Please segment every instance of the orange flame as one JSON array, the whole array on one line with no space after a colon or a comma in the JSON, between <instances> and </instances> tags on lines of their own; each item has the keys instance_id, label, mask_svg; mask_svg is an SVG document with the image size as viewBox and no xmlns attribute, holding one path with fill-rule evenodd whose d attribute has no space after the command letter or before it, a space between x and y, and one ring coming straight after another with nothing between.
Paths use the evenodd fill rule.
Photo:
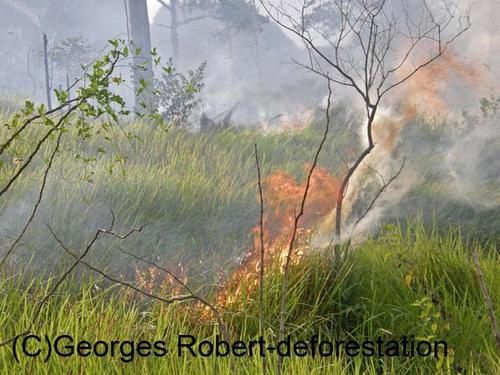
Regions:
<instances>
[{"instance_id":1,"label":"orange flame","mask_svg":"<svg viewBox=\"0 0 500 375\"><path fill-rule=\"evenodd\" d=\"M265 211L263 223L264 231L265 264L269 265L276 261L283 265L285 259L287 247L291 239L293 223L298 212L304 195L305 183L298 183L293 177L282 171L278 171L265 178L262 182L265 200ZM312 228L324 219L334 208L341 182L322 167L316 167L311 177L310 189L304 207L304 214L301 219L296 233L298 245L306 239ZM260 266L260 224L252 228L254 235L254 245L248 249L240 265L231 275L218 295L217 301L219 306L225 306L233 302L244 293L248 294L258 286ZM292 261L296 263L303 253L299 250L294 252ZM311 166L305 166L307 174Z\"/></svg>"},{"instance_id":2,"label":"orange flame","mask_svg":"<svg viewBox=\"0 0 500 375\"><path fill-rule=\"evenodd\" d=\"M481 80L480 72L463 61L453 51L448 50L440 59L419 72L403 86L399 93L399 101L402 105L399 114L380 113L373 125L373 134L377 147L366 159L351 182L350 190L344 201L344 216L349 213L350 208L358 195L363 181L370 172L369 164L377 165L380 159L389 158L395 149L402 127L415 119L419 112L429 116L442 116L450 111L445 96L446 89L454 77L470 86L476 88L480 86ZM282 263L284 259L284 249L290 240L292 225L303 196L304 184L297 183L295 179L282 170L267 177L263 182L265 199L267 204L264 222L264 237L266 265L277 259ZM334 221L333 215L340 184L339 178L329 174L325 169L317 168L312 177L311 189L306 202L304 214L297 232L302 239L320 222L324 229L330 227ZM239 267L230 277L218 297L219 304L224 305L234 300L243 292L241 288L245 286L249 292L258 285L258 275L260 267L260 231L258 225L253 228L254 238L253 247L247 251ZM299 257L302 251L296 251L295 258ZM425 104L425 111L421 110ZM404 68L401 73L405 73Z\"/></svg>"},{"instance_id":3,"label":"orange flame","mask_svg":"<svg viewBox=\"0 0 500 375\"><path fill-rule=\"evenodd\" d=\"M450 111L444 94L452 79L457 78L471 87L478 88L482 79L479 71L465 63L453 51L447 51L440 59L420 71L400 88L397 99L401 105L398 113L379 113L373 126L373 136L377 147L365 160L350 183L350 187L344 202L344 216L348 213L370 171L369 164L376 166L379 161L389 159L397 144L402 127L417 117L419 113L431 116L442 116ZM263 223L264 231L263 236L265 252L265 267L276 262L283 265L291 238L293 224L303 198L305 182L300 183L284 171L278 171L266 177L262 182L264 190L265 212ZM316 167L311 179L311 184L304 209L304 214L297 229L297 246L293 255L292 263L299 261L307 244L307 240L313 229L319 225L331 232L332 218L340 188L341 180L331 174L324 168ZM252 229L254 237L253 245L246 250L243 259L218 292L216 306L222 308L232 304L241 297L250 295L259 286L260 256L260 225L256 224ZM300 128L309 123L309 119L284 117L279 120L286 120L287 128ZM198 304L203 316L207 317L210 313L209 309ZM310 171L310 166L305 165L306 174ZM168 279L166 283L170 287Z\"/></svg>"}]
</instances>

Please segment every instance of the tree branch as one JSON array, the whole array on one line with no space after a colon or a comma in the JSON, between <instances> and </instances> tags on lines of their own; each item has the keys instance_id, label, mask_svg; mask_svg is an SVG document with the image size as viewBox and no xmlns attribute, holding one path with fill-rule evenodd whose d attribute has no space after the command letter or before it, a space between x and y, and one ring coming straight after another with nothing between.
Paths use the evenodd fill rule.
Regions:
<instances>
[{"instance_id":1,"label":"tree branch","mask_svg":"<svg viewBox=\"0 0 500 375\"><path fill-rule=\"evenodd\" d=\"M63 133L64 132L60 131L56 143L56 145L50 156L47 167L44 172L42 182L37 199L30 216L27 221L22 230L15 240L11 245L2 259L0 263L0 267L3 267L7 259L11 254L16 246L22 238L26 232L28 228L32 222L37 212L42 200L46 186L49 172L51 168L56 155L59 149Z\"/></svg>"},{"instance_id":2,"label":"tree branch","mask_svg":"<svg viewBox=\"0 0 500 375\"><path fill-rule=\"evenodd\" d=\"M330 114L332 91L330 81L328 81L328 94L326 110L325 109L326 117L325 128L320 142L314 156L313 162L308 174L300 206L299 214L295 215L292 230L287 252L283 275L282 295L280 317L279 337L280 341L284 339L285 327L288 284L289 270L292 257L294 252L294 248L299 222L304 213L306 200L310 189L312 176L316 168L322 150L326 142L329 131L330 123ZM279 355L277 366L277 375L281 374L283 358Z\"/></svg>"},{"instance_id":3,"label":"tree branch","mask_svg":"<svg viewBox=\"0 0 500 375\"><path fill-rule=\"evenodd\" d=\"M353 226L352 233L353 233L357 225L365 218L368 213L374 206L376 202L383 192L391 185L393 181L397 179L401 173L405 165L406 158L404 158L401 166L397 172L386 182L382 175L377 171L375 172L381 176L383 183L382 187L379 189L366 209L358 218L355 222Z\"/></svg>"},{"instance_id":4,"label":"tree branch","mask_svg":"<svg viewBox=\"0 0 500 375\"><path fill-rule=\"evenodd\" d=\"M257 144L254 144L255 152L255 157L258 181L258 186L260 207L259 226L260 254L260 263L259 286L259 326L260 336L263 337L264 325L264 285L265 263L264 231L263 217L264 215L264 203L262 186L261 177L261 171L259 159L258 152ZM262 357L262 369L263 375L265 375L267 371L265 357Z\"/></svg>"}]
</instances>

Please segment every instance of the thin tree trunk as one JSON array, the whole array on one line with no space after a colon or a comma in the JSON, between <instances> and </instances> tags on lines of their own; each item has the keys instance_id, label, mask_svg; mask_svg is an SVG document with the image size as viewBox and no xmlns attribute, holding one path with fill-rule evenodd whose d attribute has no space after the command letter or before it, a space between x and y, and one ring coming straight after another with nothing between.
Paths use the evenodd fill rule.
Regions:
<instances>
[{"instance_id":1,"label":"thin tree trunk","mask_svg":"<svg viewBox=\"0 0 500 375\"><path fill-rule=\"evenodd\" d=\"M69 111L71 107L70 108L71 94L71 89L70 82L69 73L67 70L66 77L66 83L68 98L67 97L68 103L68 111Z\"/></svg>"},{"instance_id":2,"label":"thin tree trunk","mask_svg":"<svg viewBox=\"0 0 500 375\"><path fill-rule=\"evenodd\" d=\"M127 0L124 0L124 8L126 21L127 37L128 42L130 45L131 39L131 38L129 26L129 14L128 9Z\"/></svg>"},{"instance_id":3,"label":"thin tree trunk","mask_svg":"<svg viewBox=\"0 0 500 375\"><path fill-rule=\"evenodd\" d=\"M151 51L151 42L149 21L147 4L147 0L127 0L129 17L128 23L131 37L130 43L132 47L133 59L133 75L135 94L139 93L135 99L135 111L139 114L144 114L153 110L154 106L152 91L153 81L153 75Z\"/></svg>"},{"instance_id":4,"label":"thin tree trunk","mask_svg":"<svg viewBox=\"0 0 500 375\"><path fill-rule=\"evenodd\" d=\"M170 3L171 25L171 32L172 54L172 58L174 63L178 63L179 51L178 27L178 20L177 7L178 5L177 0L171 0Z\"/></svg>"},{"instance_id":5,"label":"thin tree trunk","mask_svg":"<svg viewBox=\"0 0 500 375\"><path fill-rule=\"evenodd\" d=\"M252 0L253 9L252 24L253 31L254 35L254 48L255 58L256 70L259 83L260 84L262 79L260 61L259 35L258 15L258 11L257 9L255 0Z\"/></svg>"},{"instance_id":6,"label":"thin tree trunk","mask_svg":"<svg viewBox=\"0 0 500 375\"><path fill-rule=\"evenodd\" d=\"M340 256L340 249L342 238L341 239L342 225L342 213L343 203L350 180L366 157L367 157L375 146L373 139L372 129L378 107L375 105L370 107L370 103L366 103L368 113L367 134L368 144L367 148L361 153L354 163L349 169L343 180L337 196L336 205L335 228L335 245L334 249L336 257Z\"/></svg>"},{"instance_id":7,"label":"thin tree trunk","mask_svg":"<svg viewBox=\"0 0 500 375\"><path fill-rule=\"evenodd\" d=\"M37 86L35 78L33 76L31 69L31 48L28 48L28 49L26 57L27 71L27 75L30 79L32 81L33 87L33 92L32 97L36 97L37 90Z\"/></svg>"},{"instance_id":8,"label":"thin tree trunk","mask_svg":"<svg viewBox=\"0 0 500 375\"><path fill-rule=\"evenodd\" d=\"M43 37L44 56L45 76L45 82L46 90L47 102L48 110L52 110L51 94L51 90L49 72L48 48L48 39L46 34L44 32Z\"/></svg>"}]
</instances>

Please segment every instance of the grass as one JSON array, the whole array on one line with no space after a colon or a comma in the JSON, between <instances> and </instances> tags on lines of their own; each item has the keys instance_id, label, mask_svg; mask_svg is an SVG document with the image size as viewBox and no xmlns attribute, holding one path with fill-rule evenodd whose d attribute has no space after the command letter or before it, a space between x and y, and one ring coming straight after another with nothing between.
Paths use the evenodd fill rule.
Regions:
<instances>
[{"instance_id":1,"label":"grass","mask_svg":"<svg viewBox=\"0 0 500 375\"><path fill-rule=\"evenodd\" d=\"M23 241L25 251L16 252L24 261L36 253L36 264L47 263L48 268L53 266L55 242L51 239L46 227L47 222L73 246L81 246L98 226L104 226L110 221L110 208L114 211L118 221L117 228L123 231L146 224L144 235L127 242L131 249L149 255L172 259L172 265L181 262L194 268L199 259L211 260L210 264L202 264L200 268L206 269L235 257L250 241L249 233L258 216L258 205L256 197L256 173L253 155L254 143L258 143L265 175L277 170L284 170L300 179L304 174L304 167L312 158L319 137L318 126L287 134L276 133L264 135L254 130L229 130L221 132L195 133L175 129L165 132L136 123L123 128L128 132L139 136L129 140L120 132L111 144L92 139L85 148L74 134L65 135L65 148L57 159L37 221ZM0 202L1 211L16 218L6 221L1 229L5 237L14 238L37 195L36 187L41 179L43 160L38 160L36 165L18 182L7 197ZM14 169L10 160L27 154L32 140L38 138L40 129L35 128L12 148L17 152L3 157L4 165L0 180L10 175ZM339 161L329 156L335 155L333 141L340 142L332 137L330 145L322 159L322 165L332 171L337 169ZM114 162L117 147L127 158L124 175ZM95 252L106 255L112 253L112 258L102 261L112 263L116 262L117 252L103 251L100 245ZM100 147L109 154L96 152ZM50 153L47 148L44 158ZM111 174L110 165L115 165ZM93 160L86 163L82 159Z\"/></svg>"},{"instance_id":2,"label":"grass","mask_svg":"<svg viewBox=\"0 0 500 375\"><path fill-rule=\"evenodd\" d=\"M51 173L45 197L35 220L11 259L10 270L0 276L0 339L9 338L29 326L35 307L70 261L48 232L47 223L75 251L83 249L97 228L108 225L112 208L117 218L116 229L120 233L147 223L143 231L124 241L102 238L86 260L125 280L152 282L151 288L160 293L148 269L119 251L120 247L178 271L181 262L190 283L214 301L217 283L229 275L252 240L251 228L259 221L253 143L259 144L263 176L282 169L298 179L304 178L304 165L309 163L318 143L322 124L320 120L307 128L285 133L263 134L249 128L199 133L173 129L166 132L137 123L124 125L109 143L96 138L83 142L71 131L65 134L62 150ZM362 244L341 264L333 259L329 250L314 249L304 244L307 256L291 268L286 331L300 340L317 334L325 338L398 338L403 335L446 340L453 353L441 363L431 358L286 358L284 374L357 374L500 373L500 362L470 256L472 247L480 248L482 268L495 306L500 310L499 254L497 250L499 209L477 210L450 198L450 183L434 168L387 216L388 225ZM68 333L78 340L164 340L173 348L178 334L187 333L212 340L217 332L214 322L189 303L166 306L140 297L89 274L81 265L44 307L34 332L51 338ZM261 363L259 357L227 359L178 357L138 358L127 364L118 358L72 357L48 360L23 358L17 365L9 348L0 349L0 371L34 373L119 373L260 374ZM43 154L0 201L0 249L5 249L20 230L33 205L49 148L44 148ZM234 339L248 340L259 336L257 290L249 285L241 285L244 292L222 311ZM268 270L265 282L265 337L271 342L277 340L281 286L279 267L275 264ZM342 129L346 114L337 107L332 130L319 164L333 173L342 166L335 149L347 150L353 141L353 133ZM23 158L42 131L35 126L2 157L0 182L4 182L15 170L14 158ZM440 139L424 126L421 137L436 143L422 161L411 153L412 169L426 170L428 162L440 158ZM433 202L441 202L436 217L428 206ZM404 222L397 211L408 213L412 219ZM127 158L122 174L118 154ZM274 369L276 357L271 355L268 365ZM8 130L0 129L0 138L4 139ZM409 141L402 135L401 148Z\"/></svg>"},{"instance_id":3,"label":"grass","mask_svg":"<svg viewBox=\"0 0 500 375\"><path fill-rule=\"evenodd\" d=\"M309 338L313 333L329 339L336 337L363 339L381 336L387 340L404 335L430 339L438 338L447 342L452 354L439 366L434 358L339 358L319 359L293 357L285 360L285 373L298 374L308 372L322 374L386 374L469 373L496 374L500 369L500 363L468 249L464 247L457 232L444 237L436 233L428 233L422 226L412 225L404 234L396 227L387 227L379 238L364 243L340 266L326 253L313 251L292 269L289 299L287 309L288 333L297 338ZM9 349L0 351L0 368L4 374L19 368L31 373L127 373L254 374L260 371L259 358L234 358L232 370L229 359L178 357L175 352L177 335L190 333L200 339L213 339L217 331L211 319L201 319L193 305L185 304L167 306L149 301L139 301L116 286L110 287L97 278L75 290L73 279L44 307L41 319L34 332L54 338L61 334L69 334L76 340L164 340L174 353L161 358L137 358L126 364L119 357L53 358L46 363L39 359L22 358L21 364L16 364ZM39 280L28 282L19 275L1 281L0 315L3 339L27 328L33 313L33 301L44 295L50 282ZM235 339L249 340L258 336L256 290L227 306L223 317ZM273 267L267 275L265 292L266 338L270 341L276 340L280 277L279 268ZM495 249L483 249L481 263L495 306L500 306L500 283L497 276L500 259ZM269 365L275 363L276 358L270 357Z\"/></svg>"}]
</instances>

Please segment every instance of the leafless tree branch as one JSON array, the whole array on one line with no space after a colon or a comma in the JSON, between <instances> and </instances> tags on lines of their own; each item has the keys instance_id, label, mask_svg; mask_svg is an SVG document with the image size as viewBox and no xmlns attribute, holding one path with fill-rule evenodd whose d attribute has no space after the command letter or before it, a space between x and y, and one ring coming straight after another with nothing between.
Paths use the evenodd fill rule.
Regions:
<instances>
[{"instance_id":1,"label":"leafless tree branch","mask_svg":"<svg viewBox=\"0 0 500 375\"><path fill-rule=\"evenodd\" d=\"M406 162L406 158L404 158L400 168L386 183L382 175L377 171L377 173L382 177L383 184L377 192L363 213L358 217L353 226L352 232L354 232L355 228L366 216L372 209L377 201L384 191L386 191L389 186L397 179L403 170Z\"/></svg>"},{"instance_id":2,"label":"leafless tree branch","mask_svg":"<svg viewBox=\"0 0 500 375\"><path fill-rule=\"evenodd\" d=\"M58 151L59 150L63 132L59 132L56 142L56 144L49 158L47 166L44 171L42 182L40 187L38 196L32 211L25 225L20 233L11 245L2 259L0 263L0 268L4 265L7 259L12 253L14 249L19 242L23 237L34 218L42 201L47 182L48 175L52 167L53 162Z\"/></svg>"},{"instance_id":3,"label":"leafless tree branch","mask_svg":"<svg viewBox=\"0 0 500 375\"><path fill-rule=\"evenodd\" d=\"M171 9L170 5L168 4L163 0L157 0L158 2L159 3L168 10L170 11Z\"/></svg>"},{"instance_id":4,"label":"leafless tree branch","mask_svg":"<svg viewBox=\"0 0 500 375\"><path fill-rule=\"evenodd\" d=\"M261 175L261 170L258 152L257 144L254 144L255 152L255 157L258 181L259 201L260 205L259 226L260 254L259 293L259 327L260 335L263 336L264 326L264 286L265 264L264 230L264 202L262 186ZM262 359L262 371L264 375L267 373L267 368L265 358L264 356Z\"/></svg>"},{"instance_id":5,"label":"leafless tree branch","mask_svg":"<svg viewBox=\"0 0 500 375\"><path fill-rule=\"evenodd\" d=\"M39 317L42 310L43 305L51 298L60 286L89 252L98 239L101 234L112 231L114 223L114 216L113 214L111 223L108 230L100 229L97 230L92 238L87 244L84 250L80 256L75 256L75 261L62 275L59 279L52 287L42 300L39 302L35 308L34 313L29 326L26 330L19 334L0 343L0 347L6 345L14 340L18 337L27 335L31 331L33 326L37 323ZM53 233L53 232L49 225L50 232Z\"/></svg>"},{"instance_id":6,"label":"leafless tree branch","mask_svg":"<svg viewBox=\"0 0 500 375\"><path fill-rule=\"evenodd\" d=\"M128 255L138 260L154 267L170 276L189 293L192 297L192 299L196 300L210 309L214 315L217 321L223 335L227 340L229 337L229 332L226 325L224 324L220 313L216 307L204 298L198 295L184 282L176 275L172 272L154 262L148 260L144 258L130 252L119 247L118 250L123 253ZM100 270L93 270L101 274L102 274ZM139 292L143 294L145 293Z\"/></svg>"}]
</instances>

